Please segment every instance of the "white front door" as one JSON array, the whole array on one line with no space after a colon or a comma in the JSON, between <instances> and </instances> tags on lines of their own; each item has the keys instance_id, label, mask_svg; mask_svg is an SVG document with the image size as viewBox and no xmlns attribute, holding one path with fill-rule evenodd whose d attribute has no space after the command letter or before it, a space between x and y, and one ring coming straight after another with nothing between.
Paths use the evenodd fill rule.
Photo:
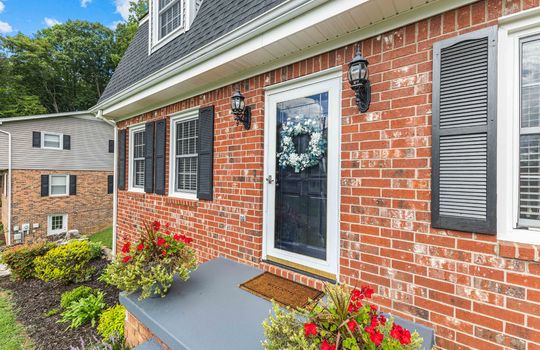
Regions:
<instances>
[{"instance_id":1,"label":"white front door","mask_svg":"<svg viewBox=\"0 0 540 350\"><path fill-rule=\"evenodd\" d=\"M341 70L332 70L268 89L266 94L265 137L265 170L264 259L333 279L337 279L339 255L339 169L341 102ZM303 161L296 162L297 158L294 153L303 157ZM293 148L287 147L290 143L294 144ZM317 156L317 148L322 151Z\"/></svg>"}]
</instances>

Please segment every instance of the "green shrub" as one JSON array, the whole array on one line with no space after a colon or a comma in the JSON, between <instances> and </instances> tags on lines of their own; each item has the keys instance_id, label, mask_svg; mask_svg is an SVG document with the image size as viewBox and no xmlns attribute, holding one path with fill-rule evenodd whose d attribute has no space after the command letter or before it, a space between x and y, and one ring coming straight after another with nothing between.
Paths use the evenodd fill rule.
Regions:
<instances>
[{"instance_id":1,"label":"green shrub","mask_svg":"<svg viewBox=\"0 0 540 350\"><path fill-rule=\"evenodd\" d=\"M108 339L114 336L123 336L124 332L124 324L126 312L124 306L118 304L114 306L109 308L102 313L99 320L97 331L104 339Z\"/></svg>"},{"instance_id":2,"label":"green shrub","mask_svg":"<svg viewBox=\"0 0 540 350\"><path fill-rule=\"evenodd\" d=\"M64 245L59 246L48 251L45 255L38 257L34 260L35 268L35 276L47 282L54 280L67 282L74 281L76 282L86 280L93 272L87 265L89 261L99 256L94 245L87 241L72 241Z\"/></svg>"},{"instance_id":3,"label":"green shrub","mask_svg":"<svg viewBox=\"0 0 540 350\"><path fill-rule=\"evenodd\" d=\"M96 322L106 305L104 299L104 295L102 291L99 291L94 294L91 294L85 298L80 299L71 303L62 313L62 316L59 322L70 323L69 328L75 329L89 322L94 327Z\"/></svg>"},{"instance_id":4,"label":"green shrub","mask_svg":"<svg viewBox=\"0 0 540 350\"><path fill-rule=\"evenodd\" d=\"M9 248L2 253L0 260L10 268L12 275L15 279L27 279L34 276L34 259L45 254L55 246L53 243L41 242L32 244L19 245Z\"/></svg>"},{"instance_id":5,"label":"green shrub","mask_svg":"<svg viewBox=\"0 0 540 350\"><path fill-rule=\"evenodd\" d=\"M71 303L87 297L92 294L94 294L98 291L84 285L75 288L69 291L62 293L61 298L60 306L65 310Z\"/></svg>"}]
</instances>

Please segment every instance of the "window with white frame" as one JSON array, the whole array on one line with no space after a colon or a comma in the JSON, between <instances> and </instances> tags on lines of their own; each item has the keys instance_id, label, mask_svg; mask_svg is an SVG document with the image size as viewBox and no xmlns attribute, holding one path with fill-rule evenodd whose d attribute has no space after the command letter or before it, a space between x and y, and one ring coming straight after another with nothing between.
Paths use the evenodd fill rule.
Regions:
<instances>
[{"instance_id":1,"label":"window with white frame","mask_svg":"<svg viewBox=\"0 0 540 350\"><path fill-rule=\"evenodd\" d=\"M198 159L197 147L198 133L198 112L194 111L177 117L172 119L172 136L171 145L173 145L171 156L171 186L171 193L189 196L193 196L197 190L197 181Z\"/></svg>"},{"instance_id":2,"label":"window with white frame","mask_svg":"<svg viewBox=\"0 0 540 350\"><path fill-rule=\"evenodd\" d=\"M41 136L42 144L42 148L49 149L63 149L62 140L63 139L62 134L56 133L42 132L42 138Z\"/></svg>"},{"instance_id":3,"label":"window with white frame","mask_svg":"<svg viewBox=\"0 0 540 350\"><path fill-rule=\"evenodd\" d=\"M201 0L150 0L150 25L151 31L149 36L150 40L151 48L150 52L161 47L182 33L188 30L192 23L203 1Z\"/></svg>"},{"instance_id":4,"label":"window with white frame","mask_svg":"<svg viewBox=\"0 0 540 350\"><path fill-rule=\"evenodd\" d=\"M182 0L158 0L158 17L159 39L164 38L182 25Z\"/></svg>"},{"instance_id":5,"label":"window with white frame","mask_svg":"<svg viewBox=\"0 0 540 350\"><path fill-rule=\"evenodd\" d=\"M142 190L144 187L144 182L145 160L144 156L145 148L145 130L143 125L139 127L133 128L130 131L130 163L130 186L132 190Z\"/></svg>"},{"instance_id":6,"label":"window with white frame","mask_svg":"<svg viewBox=\"0 0 540 350\"><path fill-rule=\"evenodd\" d=\"M68 195L69 175L49 175L49 192L50 196L64 196Z\"/></svg>"},{"instance_id":7,"label":"window with white frame","mask_svg":"<svg viewBox=\"0 0 540 350\"><path fill-rule=\"evenodd\" d=\"M533 10L511 15L500 19L498 46L498 97L497 120L498 137L497 158L497 217L498 239L524 243L540 244L540 40L540 9Z\"/></svg>"},{"instance_id":8,"label":"window with white frame","mask_svg":"<svg viewBox=\"0 0 540 350\"><path fill-rule=\"evenodd\" d=\"M54 214L48 216L48 227L47 231L48 235L51 235L63 233L67 231L67 225L68 215L66 214Z\"/></svg>"}]
</instances>

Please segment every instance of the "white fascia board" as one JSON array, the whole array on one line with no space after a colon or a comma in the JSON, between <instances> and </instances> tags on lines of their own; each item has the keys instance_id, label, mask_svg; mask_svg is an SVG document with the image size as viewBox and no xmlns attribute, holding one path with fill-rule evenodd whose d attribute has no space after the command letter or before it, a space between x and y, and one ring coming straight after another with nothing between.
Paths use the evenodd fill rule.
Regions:
<instances>
[{"instance_id":1,"label":"white fascia board","mask_svg":"<svg viewBox=\"0 0 540 350\"><path fill-rule=\"evenodd\" d=\"M27 116L12 117L4 118L0 119L0 123L22 121L40 119L52 118L65 117L73 116L74 117L86 116L95 117L93 113L89 111L82 111L80 112L69 112L50 114L37 115Z\"/></svg>"},{"instance_id":2,"label":"white fascia board","mask_svg":"<svg viewBox=\"0 0 540 350\"><path fill-rule=\"evenodd\" d=\"M203 56L194 59L190 62L179 61L167 72L158 71L153 75L136 84L131 89L126 90L96 106L91 110L103 108L105 116L164 90L207 72L210 70L284 39L293 34L311 27L325 20L346 12L369 1L370 0L335 0L326 2L314 9L299 16L295 14L292 18L281 16L284 21L270 29L266 26L257 24L260 33L246 41L218 47ZM190 90L189 94L175 96L175 100L145 104L145 108L118 118L110 118L118 121L127 119L147 111L172 103L190 98L210 90L218 88L319 54L402 27L450 10L475 2L477 0L439 0L402 13L388 19L382 20L364 28L358 28L340 37L300 51L295 54L275 60L270 63L237 73L231 78L213 81L206 85ZM219 40L228 40L226 36Z\"/></svg>"}]
</instances>

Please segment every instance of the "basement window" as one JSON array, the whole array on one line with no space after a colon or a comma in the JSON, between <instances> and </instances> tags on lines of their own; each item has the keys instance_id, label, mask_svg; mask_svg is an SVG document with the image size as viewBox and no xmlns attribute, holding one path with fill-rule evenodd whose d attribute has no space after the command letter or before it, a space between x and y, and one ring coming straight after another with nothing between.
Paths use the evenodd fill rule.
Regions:
<instances>
[{"instance_id":1,"label":"basement window","mask_svg":"<svg viewBox=\"0 0 540 350\"><path fill-rule=\"evenodd\" d=\"M66 214L54 214L48 216L48 225L47 234L49 235L53 235L62 233L67 232L67 223L68 215Z\"/></svg>"}]
</instances>

